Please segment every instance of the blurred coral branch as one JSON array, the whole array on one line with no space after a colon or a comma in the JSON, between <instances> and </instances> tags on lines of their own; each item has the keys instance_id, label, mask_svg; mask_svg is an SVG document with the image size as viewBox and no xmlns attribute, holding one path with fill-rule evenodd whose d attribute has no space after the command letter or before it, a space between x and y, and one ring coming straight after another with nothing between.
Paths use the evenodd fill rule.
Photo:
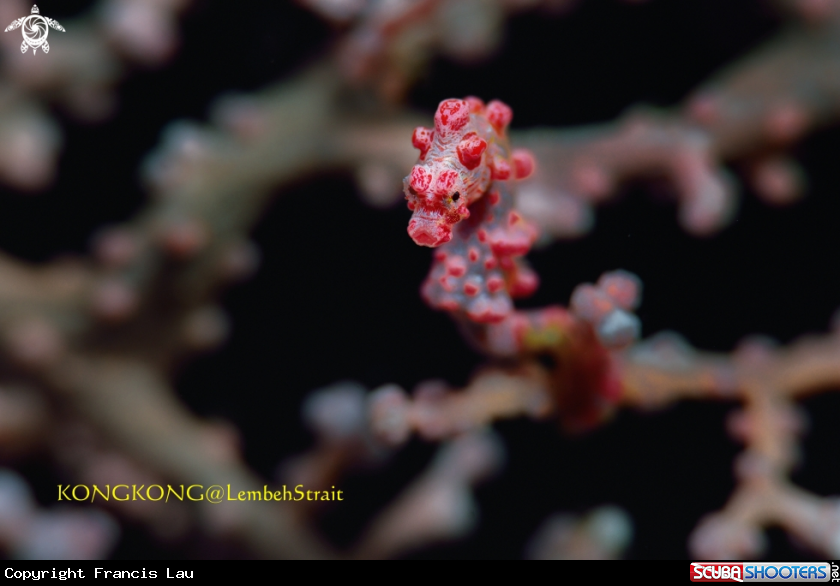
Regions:
<instances>
[{"instance_id":1,"label":"blurred coral branch","mask_svg":"<svg viewBox=\"0 0 840 586\"><path fill-rule=\"evenodd\" d=\"M797 25L697 89L680 109L670 112L633 111L621 121L596 128L530 131L517 137L518 143L533 150L538 160L552 163L539 166L537 175L522 188L522 211L557 236L576 236L588 230L592 222L591 205L614 196L621 185L638 178L666 178L679 200L681 225L690 232L703 235L717 231L732 219L737 200L733 182L720 164L730 161L749 161L749 177L759 195L770 204L787 204L803 193L801 171L782 153L810 131L837 121L840 86L825 72L837 70L839 55L836 45L840 24L840 10L836 3L830 3L832 12L813 25Z\"/></svg>"}]
</instances>

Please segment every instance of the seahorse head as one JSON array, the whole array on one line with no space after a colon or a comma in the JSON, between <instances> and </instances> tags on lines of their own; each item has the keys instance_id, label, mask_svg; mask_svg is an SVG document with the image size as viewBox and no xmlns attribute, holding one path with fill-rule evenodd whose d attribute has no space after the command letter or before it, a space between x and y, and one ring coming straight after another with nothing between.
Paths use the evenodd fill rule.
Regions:
<instances>
[{"instance_id":1,"label":"seahorse head","mask_svg":"<svg viewBox=\"0 0 840 586\"><path fill-rule=\"evenodd\" d=\"M434 128L416 127L412 139L413 144L420 152L420 158L404 181L404 189L409 208L413 213L407 230L416 243L423 246L436 247L449 241L452 236L452 226L470 215L468 206L484 194L490 184L491 172L485 155L493 130L486 117L484 104L476 98L443 100L437 108Z\"/></svg>"}]
</instances>

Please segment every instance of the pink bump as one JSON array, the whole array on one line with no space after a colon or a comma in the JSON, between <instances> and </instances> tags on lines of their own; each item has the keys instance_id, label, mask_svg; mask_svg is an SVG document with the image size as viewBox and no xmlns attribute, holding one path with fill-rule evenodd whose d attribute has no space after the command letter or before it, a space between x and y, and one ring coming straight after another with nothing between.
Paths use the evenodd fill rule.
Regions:
<instances>
[{"instance_id":1,"label":"pink bump","mask_svg":"<svg viewBox=\"0 0 840 586\"><path fill-rule=\"evenodd\" d=\"M490 238L490 245L493 252L498 256L504 257L515 256L520 256L528 252L531 246L532 242L528 235L520 231L505 231L498 229L493 231Z\"/></svg>"},{"instance_id":2,"label":"pink bump","mask_svg":"<svg viewBox=\"0 0 840 586\"><path fill-rule=\"evenodd\" d=\"M432 175L421 166L415 165L412 170L410 178L410 185L417 193L425 193L430 187Z\"/></svg>"},{"instance_id":3,"label":"pink bump","mask_svg":"<svg viewBox=\"0 0 840 586\"><path fill-rule=\"evenodd\" d=\"M490 293L495 293L501 290L504 286L504 282L502 278L498 276L492 276L487 281L487 288Z\"/></svg>"},{"instance_id":4,"label":"pink bump","mask_svg":"<svg viewBox=\"0 0 840 586\"><path fill-rule=\"evenodd\" d=\"M597 324L609 313L614 309L616 305L612 299L602 291L590 284L584 284L578 286L573 292L570 305L573 312L581 318L593 324Z\"/></svg>"},{"instance_id":5,"label":"pink bump","mask_svg":"<svg viewBox=\"0 0 840 586\"><path fill-rule=\"evenodd\" d=\"M506 180L510 178L511 174L511 167L506 159L499 157L495 157L493 161L492 170L492 175L493 179Z\"/></svg>"},{"instance_id":6,"label":"pink bump","mask_svg":"<svg viewBox=\"0 0 840 586\"><path fill-rule=\"evenodd\" d=\"M718 121L721 115L721 105L719 97L709 93L702 93L695 96L689 100L687 108L688 114L693 120L703 125L710 125Z\"/></svg>"},{"instance_id":7,"label":"pink bump","mask_svg":"<svg viewBox=\"0 0 840 586\"><path fill-rule=\"evenodd\" d=\"M769 137L774 140L780 142L790 142L800 137L805 131L809 124L809 118L807 113L803 107L797 104L790 103L778 107L770 113L766 121L766 127Z\"/></svg>"},{"instance_id":8,"label":"pink bump","mask_svg":"<svg viewBox=\"0 0 840 586\"><path fill-rule=\"evenodd\" d=\"M479 114L483 113L485 106L483 100L477 97L473 96L469 96L463 99L467 104L470 112L475 114Z\"/></svg>"},{"instance_id":9,"label":"pink bump","mask_svg":"<svg viewBox=\"0 0 840 586\"><path fill-rule=\"evenodd\" d=\"M511 108L502 102L497 100L493 100L486 106L486 116L497 132L501 133L510 123L512 119L512 112Z\"/></svg>"},{"instance_id":10,"label":"pink bump","mask_svg":"<svg viewBox=\"0 0 840 586\"><path fill-rule=\"evenodd\" d=\"M63 341L61 335L53 325L40 318L31 318L12 324L5 337L6 346L13 358L22 365L32 367L45 366L59 358L64 350Z\"/></svg>"},{"instance_id":11,"label":"pink bump","mask_svg":"<svg viewBox=\"0 0 840 586\"><path fill-rule=\"evenodd\" d=\"M210 236L209 231L205 223L199 220L193 219L186 219L170 226L164 229L162 236L162 243L167 252L180 259L187 259L195 255L208 243Z\"/></svg>"},{"instance_id":12,"label":"pink bump","mask_svg":"<svg viewBox=\"0 0 840 586\"><path fill-rule=\"evenodd\" d=\"M134 291L124 282L114 279L109 279L97 285L93 293L92 307L97 316L106 320L116 322L126 320L134 311L139 303Z\"/></svg>"},{"instance_id":13,"label":"pink bump","mask_svg":"<svg viewBox=\"0 0 840 586\"><path fill-rule=\"evenodd\" d=\"M539 286L539 279L536 273L530 270L522 269L517 272L513 284L511 285L510 292L511 296L517 298L527 297L533 294Z\"/></svg>"},{"instance_id":14,"label":"pink bump","mask_svg":"<svg viewBox=\"0 0 840 586\"><path fill-rule=\"evenodd\" d=\"M532 175L535 169L535 162L531 153L524 149L518 149L513 151L512 157L515 171L515 175L517 179L524 179Z\"/></svg>"},{"instance_id":15,"label":"pink bump","mask_svg":"<svg viewBox=\"0 0 840 586\"><path fill-rule=\"evenodd\" d=\"M757 164L753 171L752 178L756 191L767 203L782 205L789 203L802 195L803 187L803 180L801 171L794 163L781 157L774 157Z\"/></svg>"},{"instance_id":16,"label":"pink bump","mask_svg":"<svg viewBox=\"0 0 840 586\"><path fill-rule=\"evenodd\" d=\"M460 163L469 170L475 169L481 162L481 158L486 149L487 145L486 141L473 132L464 136L458 145L456 150Z\"/></svg>"},{"instance_id":17,"label":"pink bump","mask_svg":"<svg viewBox=\"0 0 840 586\"><path fill-rule=\"evenodd\" d=\"M466 272L466 263L463 257L459 256L451 256L446 262L446 268L448 273L453 276L458 277L463 276Z\"/></svg>"},{"instance_id":18,"label":"pink bump","mask_svg":"<svg viewBox=\"0 0 840 586\"><path fill-rule=\"evenodd\" d=\"M444 135L459 130L465 126L469 120L470 112L467 102L457 99L449 99L441 102L435 116L435 128Z\"/></svg>"},{"instance_id":19,"label":"pink bump","mask_svg":"<svg viewBox=\"0 0 840 586\"><path fill-rule=\"evenodd\" d=\"M467 309L467 315L474 321L478 323L501 323L511 312L512 308L509 300L503 296L492 300L486 297L477 297L470 305Z\"/></svg>"},{"instance_id":20,"label":"pink bump","mask_svg":"<svg viewBox=\"0 0 840 586\"><path fill-rule=\"evenodd\" d=\"M612 299L621 308L627 310L633 310L638 306L641 295L641 280L635 275L625 271L613 271L602 275L598 282L598 287Z\"/></svg>"},{"instance_id":21,"label":"pink bump","mask_svg":"<svg viewBox=\"0 0 840 586\"><path fill-rule=\"evenodd\" d=\"M611 193L615 187L614 182L606 170L595 164L587 162L582 162L573 170L572 177L573 184L581 193L597 200L603 199Z\"/></svg>"},{"instance_id":22,"label":"pink bump","mask_svg":"<svg viewBox=\"0 0 840 586\"><path fill-rule=\"evenodd\" d=\"M438 304L439 308L446 311L457 311L460 307L456 300L451 299L445 299Z\"/></svg>"},{"instance_id":23,"label":"pink bump","mask_svg":"<svg viewBox=\"0 0 840 586\"><path fill-rule=\"evenodd\" d=\"M139 242L136 236L127 229L123 228L112 228L97 235L94 244L94 250L96 255L103 263L112 267L120 267L124 266L133 260L137 255L139 248Z\"/></svg>"},{"instance_id":24,"label":"pink bump","mask_svg":"<svg viewBox=\"0 0 840 586\"><path fill-rule=\"evenodd\" d=\"M412 137L412 143L414 147L420 150L420 160L424 159L431 145L433 137L433 130L425 127L417 127L414 131Z\"/></svg>"},{"instance_id":25,"label":"pink bump","mask_svg":"<svg viewBox=\"0 0 840 586\"><path fill-rule=\"evenodd\" d=\"M469 250L468 255L470 262L475 262L478 260L479 256L479 251L475 247L471 247Z\"/></svg>"}]
</instances>

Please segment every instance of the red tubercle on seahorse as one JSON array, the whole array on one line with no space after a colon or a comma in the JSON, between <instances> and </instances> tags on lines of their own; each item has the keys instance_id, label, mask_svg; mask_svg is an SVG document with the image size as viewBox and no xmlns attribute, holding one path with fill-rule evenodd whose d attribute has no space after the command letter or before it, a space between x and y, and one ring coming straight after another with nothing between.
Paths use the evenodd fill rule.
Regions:
<instances>
[{"instance_id":1,"label":"red tubercle on seahorse","mask_svg":"<svg viewBox=\"0 0 840 586\"><path fill-rule=\"evenodd\" d=\"M475 169L481 162L481 157L487 147L487 142L475 133L469 133L460 141L456 149L459 160L463 166L469 170Z\"/></svg>"},{"instance_id":2,"label":"red tubercle on seahorse","mask_svg":"<svg viewBox=\"0 0 840 586\"><path fill-rule=\"evenodd\" d=\"M416 165L412 170L409 180L409 183L412 189L419 192L424 192L430 187L431 183L432 175L422 167Z\"/></svg>"},{"instance_id":3,"label":"red tubercle on seahorse","mask_svg":"<svg viewBox=\"0 0 840 586\"><path fill-rule=\"evenodd\" d=\"M435 129L438 133L445 134L453 133L462 129L470 120L470 106L465 100L449 99L441 102L438 107L435 117Z\"/></svg>"},{"instance_id":4,"label":"red tubercle on seahorse","mask_svg":"<svg viewBox=\"0 0 840 586\"><path fill-rule=\"evenodd\" d=\"M495 180L508 180L511 176L511 164L504 158L500 156L498 157L494 157L491 164L491 168L492 178Z\"/></svg>"},{"instance_id":5,"label":"red tubercle on seahorse","mask_svg":"<svg viewBox=\"0 0 840 586\"><path fill-rule=\"evenodd\" d=\"M414 131L412 138L412 143L414 147L420 150L420 160L424 160L428 151L431 146L433 134L433 130L423 127L417 127Z\"/></svg>"},{"instance_id":6,"label":"red tubercle on seahorse","mask_svg":"<svg viewBox=\"0 0 840 586\"><path fill-rule=\"evenodd\" d=\"M485 114L488 120L499 133L504 132L512 119L512 112L511 108L502 102L497 100L493 100L486 106Z\"/></svg>"},{"instance_id":7,"label":"red tubercle on seahorse","mask_svg":"<svg viewBox=\"0 0 840 586\"><path fill-rule=\"evenodd\" d=\"M457 277L462 277L466 273L467 267L463 257L457 255L453 255L448 258L445 264L448 274Z\"/></svg>"},{"instance_id":8,"label":"red tubercle on seahorse","mask_svg":"<svg viewBox=\"0 0 840 586\"><path fill-rule=\"evenodd\" d=\"M532 154L527 149L515 149L512 154L512 156L516 179L525 179L532 175L536 167L536 164Z\"/></svg>"},{"instance_id":9,"label":"red tubercle on seahorse","mask_svg":"<svg viewBox=\"0 0 840 586\"><path fill-rule=\"evenodd\" d=\"M474 96L469 96L463 99L467 104L471 113L476 114L483 114L485 109L485 105L483 101L479 98Z\"/></svg>"}]
</instances>

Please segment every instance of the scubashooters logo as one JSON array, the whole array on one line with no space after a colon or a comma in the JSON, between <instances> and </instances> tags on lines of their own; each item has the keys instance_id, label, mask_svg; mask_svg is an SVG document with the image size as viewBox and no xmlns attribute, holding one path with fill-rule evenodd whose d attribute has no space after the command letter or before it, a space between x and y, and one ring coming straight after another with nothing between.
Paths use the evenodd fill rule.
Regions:
<instances>
[{"instance_id":1,"label":"scubashooters logo","mask_svg":"<svg viewBox=\"0 0 840 586\"><path fill-rule=\"evenodd\" d=\"M691 564L691 582L742 582L744 574L743 569L743 564L737 563L695 563Z\"/></svg>"},{"instance_id":2,"label":"scubashooters logo","mask_svg":"<svg viewBox=\"0 0 840 586\"><path fill-rule=\"evenodd\" d=\"M6 28L4 32L12 31L22 27L23 41L21 48L21 52L25 54L29 47L33 49L33 56L40 47L44 53L48 53L50 49L47 39L50 27L61 32L65 32L65 29L55 20L40 15L37 5L33 5L30 16L20 18L14 21Z\"/></svg>"},{"instance_id":3,"label":"scubashooters logo","mask_svg":"<svg viewBox=\"0 0 840 586\"><path fill-rule=\"evenodd\" d=\"M835 582L840 581L840 574L837 563L821 562L786 562L772 563L750 562L692 562L690 570L690 578L692 582L788 582L793 583L816 582Z\"/></svg>"}]
</instances>

